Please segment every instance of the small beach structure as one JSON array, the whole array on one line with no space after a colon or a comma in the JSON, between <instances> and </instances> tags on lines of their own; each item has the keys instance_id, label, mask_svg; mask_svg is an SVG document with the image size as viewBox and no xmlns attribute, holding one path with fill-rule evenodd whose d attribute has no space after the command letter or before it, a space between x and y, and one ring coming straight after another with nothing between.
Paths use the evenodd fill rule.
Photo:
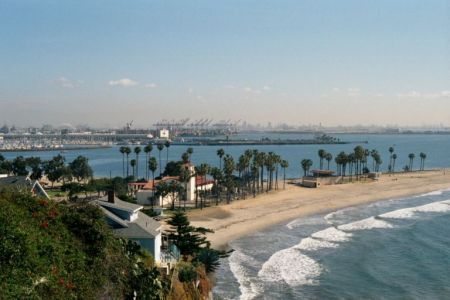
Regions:
<instances>
[{"instance_id":1,"label":"small beach structure","mask_svg":"<svg viewBox=\"0 0 450 300\"><path fill-rule=\"evenodd\" d=\"M49 197L45 190L39 182L38 180L34 180L27 176L0 176L0 188L4 187L8 187L29 192L38 197L41 197L49 199Z\"/></svg>"},{"instance_id":2,"label":"small beach structure","mask_svg":"<svg viewBox=\"0 0 450 300\"><path fill-rule=\"evenodd\" d=\"M342 177L336 176L334 176L335 171L327 170L311 170L312 176L304 176L302 179L301 185L305 187L316 188L320 187L322 185L330 185L337 184L342 182Z\"/></svg>"}]
</instances>

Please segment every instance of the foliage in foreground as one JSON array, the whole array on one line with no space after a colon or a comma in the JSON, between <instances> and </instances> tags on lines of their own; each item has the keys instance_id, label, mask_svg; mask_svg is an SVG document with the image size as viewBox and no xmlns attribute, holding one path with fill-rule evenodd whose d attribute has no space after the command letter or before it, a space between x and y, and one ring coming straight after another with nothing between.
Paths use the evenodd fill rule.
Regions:
<instances>
[{"instance_id":1,"label":"foliage in foreground","mask_svg":"<svg viewBox=\"0 0 450 300\"><path fill-rule=\"evenodd\" d=\"M101 211L93 205L83 204L69 206L35 198L30 195L7 190L0 190L0 197L0 283L1 299L35 299L39 298L62 299L78 298L83 299L93 299L102 298L115 299L132 298L135 293L141 299L160 299L163 290L158 271L153 266L152 259L135 244L114 237L104 221Z\"/></svg>"}]
</instances>

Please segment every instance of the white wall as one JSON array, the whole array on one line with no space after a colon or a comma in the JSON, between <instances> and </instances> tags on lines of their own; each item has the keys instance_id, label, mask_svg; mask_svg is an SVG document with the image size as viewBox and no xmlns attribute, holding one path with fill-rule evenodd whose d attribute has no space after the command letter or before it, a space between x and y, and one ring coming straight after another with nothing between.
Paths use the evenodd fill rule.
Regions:
<instances>
[{"instance_id":1,"label":"white wall","mask_svg":"<svg viewBox=\"0 0 450 300\"><path fill-rule=\"evenodd\" d=\"M154 258L156 262L159 262L161 259L161 248L162 242L161 233L159 233L155 238L155 258Z\"/></svg>"}]
</instances>

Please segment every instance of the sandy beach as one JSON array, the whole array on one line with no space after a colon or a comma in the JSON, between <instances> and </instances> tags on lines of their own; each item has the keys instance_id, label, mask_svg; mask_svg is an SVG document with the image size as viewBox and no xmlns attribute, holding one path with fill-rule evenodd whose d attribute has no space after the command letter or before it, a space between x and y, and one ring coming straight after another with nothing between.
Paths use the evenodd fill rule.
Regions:
<instances>
[{"instance_id":1,"label":"sandy beach","mask_svg":"<svg viewBox=\"0 0 450 300\"><path fill-rule=\"evenodd\" d=\"M228 205L223 205L189 212L189 217L193 225L212 229L216 232L208 236L215 248L226 248L229 242L233 240L274 225L300 217L320 213L329 212L347 207L378 201L398 198L425 193L441 189L450 188L450 173L446 171L427 171L425 172L404 173L392 175L385 174L377 181L370 180L341 185L323 186L317 189L304 188L294 184L286 184L286 189L276 191L253 198L235 201Z\"/></svg>"}]
</instances>

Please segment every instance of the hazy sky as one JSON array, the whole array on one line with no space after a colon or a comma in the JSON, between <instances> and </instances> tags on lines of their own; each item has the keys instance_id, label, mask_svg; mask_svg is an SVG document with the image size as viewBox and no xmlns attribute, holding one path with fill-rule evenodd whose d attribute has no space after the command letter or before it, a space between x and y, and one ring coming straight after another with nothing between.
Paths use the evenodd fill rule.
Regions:
<instances>
[{"instance_id":1,"label":"hazy sky","mask_svg":"<svg viewBox=\"0 0 450 300\"><path fill-rule=\"evenodd\" d=\"M346 124L450 124L450 0L291 0L260 0L124 1L0 0L0 124L37 125L44 123L63 124L121 125L131 120L141 126L149 126L161 118L184 118L244 119L249 122L307 124L320 122L325 125Z\"/></svg>"}]
</instances>

